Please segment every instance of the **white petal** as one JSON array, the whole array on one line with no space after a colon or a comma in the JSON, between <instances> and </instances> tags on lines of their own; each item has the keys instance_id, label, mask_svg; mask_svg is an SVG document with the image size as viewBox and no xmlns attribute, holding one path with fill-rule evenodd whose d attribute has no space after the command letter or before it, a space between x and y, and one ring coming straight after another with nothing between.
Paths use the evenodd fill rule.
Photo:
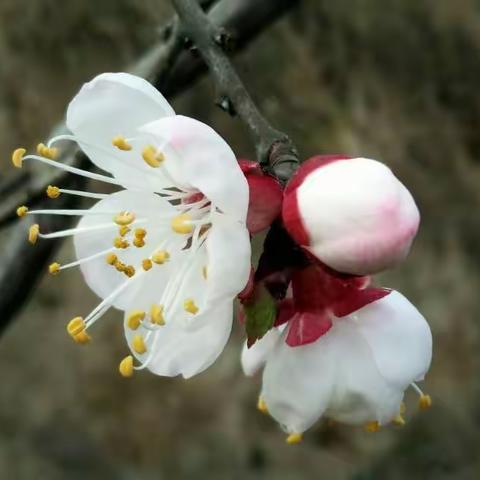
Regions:
<instances>
[{"instance_id":1,"label":"white petal","mask_svg":"<svg viewBox=\"0 0 480 480\"><path fill-rule=\"evenodd\" d=\"M178 236L172 234L168 218L163 226L160 222L160 217L175 216L175 209L167 202L157 195L124 190L110 195L105 199L98 202L92 207L91 211L99 211L118 212L126 210L135 213L137 220L145 217L148 221L137 226L147 229L146 244L142 249L131 246L124 250L115 251L121 261L126 264L133 265L138 272L142 269L141 262L154 251L168 238L168 243L165 248L169 251L171 256L170 261L162 265L156 265L150 270L144 274L142 280L129 279L122 273L116 271L114 267L107 264L105 260L106 255L90 261L81 265L82 272L89 287L100 297L104 299L119 286L128 280L132 280L132 286L123 292L113 303L115 307L124 310L137 308L146 309L153 303L158 302L168 279L178 267L178 263L185 253L181 251L184 241ZM112 228L85 233L79 233L74 238L74 242L77 258L84 258L107 249L113 246L113 239L118 236L118 227L112 220L113 214L104 215L88 215L83 217L79 223L79 227L86 227L109 223L111 222ZM133 223L132 230L137 225Z\"/></svg>"},{"instance_id":2,"label":"white petal","mask_svg":"<svg viewBox=\"0 0 480 480\"><path fill-rule=\"evenodd\" d=\"M392 293L381 299L368 305L355 313L357 327L369 345L379 371L387 381L404 390L413 381L422 380L430 366L432 353L432 337L430 329L425 319L415 307L399 292L393 291Z\"/></svg>"},{"instance_id":3,"label":"white petal","mask_svg":"<svg viewBox=\"0 0 480 480\"><path fill-rule=\"evenodd\" d=\"M241 355L241 363L244 374L248 376L253 376L260 368L264 366L267 360L277 343L281 335L281 329L277 328L273 328L266 333L261 339L256 341L249 349L246 341L244 344Z\"/></svg>"},{"instance_id":4,"label":"white petal","mask_svg":"<svg viewBox=\"0 0 480 480\"><path fill-rule=\"evenodd\" d=\"M77 138L82 149L97 166L111 173L118 179L128 185L153 189L163 187L161 172L146 165L141 156L142 149L146 146L147 140L131 143L134 148L130 151L121 151L112 145L112 138L118 135L130 138L139 136L138 128L144 124L162 117L170 117L176 115L164 97L147 80L125 73L106 73L96 77L84 85L68 106L66 125Z\"/></svg>"},{"instance_id":5,"label":"white petal","mask_svg":"<svg viewBox=\"0 0 480 480\"><path fill-rule=\"evenodd\" d=\"M174 376L181 375L185 378L189 378L201 372L207 368L216 360L223 350L231 331L233 315L233 301L227 301L207 313L207 319L199 315L196 320L201 323L202 327L192 331L186 330L177 322L173 321L166 324L149 337L147 341L147 353L140 355L133 351L132 352L140 361L144 361L153 348L153 356L147 368L155 374L163 376ZM130 346L133 334L143 334L146 339L147 331L142 327L134 331L130 330L125 322L125 332L127 340Z\"/></svg>"},{"instance_id":6,"label":"white petal","mask_svg":"<svg viewBox=\"0 0 480 480\"><path fill-rule=\"evenodd\" d=\"M173 178L182 186L199 189L216 206L222 211L245 223L248 206L249 195L248 184L229 145L208 125L188 117L178 115L174 117L163 118L144 126L141 131L147 132L168 143L165 149L166 158L165 167Z\"/></svg>"},{"instance_id":7,"label":"white petal","mask_svg":"<svg viewBox=\"0 0 480 480\"><path fill-rule=\"evenodd\" d=\"M251 267L251 247L249 234L245 225L231 219L225 215L217 214L213 216L212 227L206 242L206 247L208 256L207 273L207 303L214 303L224 298L231 298L237 295L245 286L249 278Z\"/></svg>"}]
</instances>

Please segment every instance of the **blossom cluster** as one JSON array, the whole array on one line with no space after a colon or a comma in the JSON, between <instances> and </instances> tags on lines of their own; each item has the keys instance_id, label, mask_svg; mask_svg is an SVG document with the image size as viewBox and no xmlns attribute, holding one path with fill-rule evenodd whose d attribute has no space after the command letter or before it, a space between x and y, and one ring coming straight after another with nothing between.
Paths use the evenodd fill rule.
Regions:
<instances>
[{"instance_id":1,"label":"blossom cluster","mask_svg":"<svg viewBox=\"0 0 480 480\"><path fill-rule=\"evenodd\" d=\"M371 431L391 422L402 423L403 395L410 384L420 395L420 405L427 408L432 400L416 386L430 367L432 342L430 330L422 314L399 292L370 286L370 275L400 264L407 255L419 225L419 212L410 193L383 163L364 158L352 158L342 155L318 156L304 162L285 187L253 162L238 159L223 138L205 123L175 113L164 97L144 79L125 73L105 73L85 84L67 107L66 125L70 131L39 144L33 155L18 147L11 156L15 168L33 160L111 186L113 193L72 190L51 184L45 193L53 200L62 195L80 196L94 204L84 209L36 209L20 206L16 212L20 217L48 215L79 216L77 227L45 233L37 223L30 223L28 239L31 243L59 237L73 237L76 259L68 264L52 263L48 270L54 275L78 265L89 287L101 298L92 312L75 316L66 326L73 341L83 345L90 343L92 326L112 307L123 312L125 337L131 353L119 361L119 374L129 378L138 370L146 369L158 375L191 377L205 370L219 357L231 333L235 298L240 298L239 316L245 325L247 339L241 358L244 373L251 375L263 368L263 383L258 406L271 414L288 434L287 442L297 443L305 431L323 416L350 424L366 424ZM74 142L103 173L94 173L58 160L64 142ZM251 267L251 235L268 230L258 266Z\"/></svg>"}]
</instances>

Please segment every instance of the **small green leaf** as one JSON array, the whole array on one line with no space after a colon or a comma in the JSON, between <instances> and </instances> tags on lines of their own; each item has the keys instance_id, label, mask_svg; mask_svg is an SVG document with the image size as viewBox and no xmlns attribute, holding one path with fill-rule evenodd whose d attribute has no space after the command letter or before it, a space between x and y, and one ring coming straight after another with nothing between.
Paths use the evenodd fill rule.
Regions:
<instances>
[{"instance_id":1,"label":"small green leaf","mask_svg":"<svg viewBox=\"0 0 480 480\"><path fill-rule=\"evenodd\" d=\"M276 303L274 299L263 285L257 285L252 299L243 304L246 317L246 321L245 326L248 339L248 345L251 346L256 340L260 339L273 327L277 314L277 310Z\"/></svg>"}]
</instances>

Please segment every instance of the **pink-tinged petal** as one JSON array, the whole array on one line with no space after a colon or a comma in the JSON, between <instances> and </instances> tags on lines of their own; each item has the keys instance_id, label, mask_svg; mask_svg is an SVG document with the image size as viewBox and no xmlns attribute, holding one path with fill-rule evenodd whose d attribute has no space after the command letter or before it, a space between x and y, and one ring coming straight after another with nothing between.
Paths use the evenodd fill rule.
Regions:
<instances>
[{"instance_id":1,"label":"pink-tinged petal","mask_svg":"<svg viewBox=\"0 0 480 480\"><path fill-rule=\"evenodd\" d=\"M278 181L272 177L266 175L248 174L246 176L249 187L249 203L247 219L247 228L251 234L255 234L269 227L272 223L280 214L282 206L283 193L280 185Z\"/></svg>"},{"instance_id":2,"label":"pink-tinged petal","mask_svg":"<svg viewBox=\"0 0 480 480\"><path fill-rule=\"evenodd\" d=\"M371 303L379 300L391 293L391 289L381 288L366 288L368 289L356 290L352 290L333 305L333 312L336 317L342 317L349 315Z\"/></svg>"},{"instance_id":3,"label":"pink-tinged petal","mask_svg":"<svg viewBox=\"0 0 480 480\"><path fill-rule=\"evenodd\" d=\"M289 330L286 339L287 344L292 347L296 347L308 344L313 342L329 331L332 326L332 322L330 317L327 312L310 313L308 312L296 312L290 321Z\"/></svg>"}]
</instances>

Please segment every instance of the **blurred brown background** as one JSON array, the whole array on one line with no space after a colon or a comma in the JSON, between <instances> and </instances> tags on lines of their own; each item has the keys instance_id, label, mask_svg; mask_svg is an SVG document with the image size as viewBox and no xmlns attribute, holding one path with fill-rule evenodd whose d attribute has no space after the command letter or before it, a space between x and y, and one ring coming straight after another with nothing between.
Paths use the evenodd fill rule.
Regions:
<instances>
[{"instance_id":1,"label":"blurred brown background","mask_svg":"<svg viewBox=\"0 0 480 480\"><path fill-rule=\"evenodd\" d=\"M426 413L416 413L416 397L408 395L407 426L402 429L388 428L374 435L350 427L318 425L300 446L288 447L275 423L255 410L258 382L243 378L238 359L243 333L238 325L225 353L209 371L189 381L159 378L145 373L127 382L117 374L117 363L126 351L118 312L110 312L96 329L94 342L84 349L72 343L63 329L67 320L97 304L78 271L65 272L60 278L45 277L23 310L0 340L0 479L279 479L320 478L328 480L480 479L479 301L480 281L480 129L480 2L473 0L354 0L350 1L304 0L298 8L268 30L236 60L241 75L268 119L291 135L305 158L314 153L342 152L376 158L388 163L414 194L424 219L408 263L378 280L405 293L429 319L434 335L434 361L424 387L432 395L434 407ZM9 174L9 151L20 145L31 146L44 139L53 124L61 118L69 100L83 82L103 71L118 70L135 60L154 39L157 27L172 14L167 1L104 0L100 1L0 0L0 123L1 179ZM214 107L211 83L205 79L173 102L178 112L203 119L223 134L240 157L253 154L244 127ZM71 243L67 241L57 258L65 261L73 256ZM0 244L5 249L6 231Z\"/></svg>"}]
</instances>

